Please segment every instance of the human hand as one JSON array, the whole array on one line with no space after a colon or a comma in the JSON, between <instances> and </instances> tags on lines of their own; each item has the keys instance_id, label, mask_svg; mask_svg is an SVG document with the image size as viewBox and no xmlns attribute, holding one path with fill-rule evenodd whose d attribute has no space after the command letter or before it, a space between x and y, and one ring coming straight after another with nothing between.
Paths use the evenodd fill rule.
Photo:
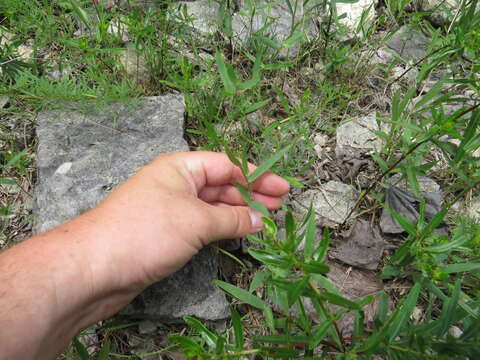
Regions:
<instances>
[{"instance_id":1,"label":"human hand","mask_svg":"<svg viewBox=\"0 0 480 360\"><path fill-rule=\"evenodd\" d=\"M260 215L247 208L233 183L245 183L241 171L229 161L226 155L208 152L194 152L161 155L116 189L96 208L48 232L35 236L0 254L0 314L0 322L5 325L0 330L2 349L1 359L53 359L77 332L98 321L109 317L126 305L144 288L179 269L206 244L219 239L240 237L259 230L262 226ZM254 199L262 202L270 209L279 208L282 197L289 189L288 182L269 172L253 182ZM29 337L23 336L28 331Z\"/></svg>"},{"instance_id":2,"label":"human hand","mask_svg":"<svg viewBox=\"0 0 480 360\"><path fill-rule=\"evenodd\" d=\"M237 182L245 184L244 178L239 168L232 164L226 155L212 152L192 152L161 155L114 191L89 215L95 219L101 219L100 227L108 231L102 231L102 242L107 245L112 258L110 265L119 269L110 274L121 274L125 286L134 284L143 287L161 279L179 269L204 246L215 240L243 237L247 234L259 231L263 226L260 214L249 209L245 204L239 192L233 184ZM281 203L281 197L288 192L289 186L285 180L271 173L266 173L252 184L253 199L263 202L268 209L277 209ZM123 270L128 263L128 276ZM250 171L256 168L251 164Z\"/></svg>"}]
</instances>

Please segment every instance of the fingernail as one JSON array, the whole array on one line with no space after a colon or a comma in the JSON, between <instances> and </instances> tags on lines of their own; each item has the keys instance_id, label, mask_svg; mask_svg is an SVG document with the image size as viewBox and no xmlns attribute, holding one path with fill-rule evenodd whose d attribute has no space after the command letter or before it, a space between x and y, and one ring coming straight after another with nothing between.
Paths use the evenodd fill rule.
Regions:
<instances>
[{"instance_id":1,"label":"fingernail","mask_svg":"<svg viewBox=\"0 0 480 360\"><path fill-rule=\"evenodd\" d=\"M264 225L262 218L263 215L259 212L253 210L249 210L250 217L252 226L252 232L254 233L258 232L263 229Z\"/></svg>"}]
</instances>

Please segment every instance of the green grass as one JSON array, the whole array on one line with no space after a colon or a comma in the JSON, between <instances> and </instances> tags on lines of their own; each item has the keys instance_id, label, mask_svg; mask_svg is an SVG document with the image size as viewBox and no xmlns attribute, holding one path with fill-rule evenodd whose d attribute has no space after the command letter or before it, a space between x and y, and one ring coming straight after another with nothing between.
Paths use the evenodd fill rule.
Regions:
<instances>
[{"instance_id":1,"label":"green grass","mask_svg":"<svg viewBox=\"0 0 480 360\"><path fill-rule=\"evenodd\" d=\"M308 189L316 187L321 172L335 173L339 165L332 150L326 158L319 159L313 148L313 136L320 131L333 139L337 126L355 117L377 111L377 120L390 126L377 134L386 144L372 155L368 172L369 184L361 186L353 179L348 180L361 191L357 209L369 220L377 218L383 204L381 181L393 173L403 173L414 193L419 191L418 176L428 175L441 184L445 200L443 211L430 222L423 218L415 225L398 217L405 230L403 245L387 257L379 272L388 290L398 283L409 289L403 294L391 289L379 295L379 311L372 325L365 321L362 306L371 299L355 302L343 298L323 277L327 267L323 262L330 238L337 238L339 230L326 231L322 242L315 241L311 213L299 225L286 215L287 241L275 237L276 224L270 223L263 237L250 239L261 247L244 256L266 266L266 271L244 275L253 279L250 292L227 285L220 285L231 297L254 307L248 312L239 306L225 332L216 334L194 319L188 317L188 336L174 336L169 346L155 350L166 357L176 343L190 357L227 359L280 357L291 358L367 359L374 355L394 359L428 358L463 359L478 357L480 230L479 225L448 208L479 196L480 158L474 154L480 147L480 96L480 14L476 9L477 1L465 1L453 21L437 28L430 23L431 12L416 12L411 1L389 0L376 11L375 21L360 23L357 37L348 37L354 30L341 26L342 14L335 14L333 1L319 1L303 20L315 20L319 31L314 35L302 32L295 20L288 39L278 42L268 34L274 23L256 32L243 47L234 42L232 27L233 1L221 2L218 32L205 39L192 30L192 17L184 11L174 11L169 0L142 7L132 0L106 10L103 2L79 1L3 0L0 5L0 95L9 97L8 105L0 110L0 246L8 247L31 233L31 196L35 179L35 137L33 132L35 116L40 111L76 102L97 110L110 101L134 101L143 96L155 96L180 90L186 99L186 137L192 149L227 151L234 157L261 163L280 151L286 152L270 164L274 170L296 184L300 178ZM369 59L399 27L407 23L430 37L427 56L413 64L396 58L391 64L372 64ZM109 327L108 323L95 331L105 345L96 358L137 358L124 343L126 323ZM354 314L355 324L352 337L345 340L335 324L349 311ZM304 312L303 298L310 298L321 323L316 325ZM63 358L89 359L78 342ZM391 75L396 65L417 75L412 81ZM449 225L448 236L436 234L433 230L441 221ZM298 13L298 3L292 0L279 1L292 13ZM442 78L426 87L435 71L442 71ZM453 326L464 332L460 338L449 335ZM301 254L296 249L302 239L308 243ZM447 111L451 102L460 106L453 114ZM411 316L417 308L423 313L420 321ZM282 55L297 49L296 55L284 59ZM255 296L257 288L263 290L263 299ZM252 324L261 322L266 325L258 330ZM127 51L131 59L128 67L124 61ZM297 309L296 316L289 311L291 305ZM25 57L26 46L32 53Z\"/></svg>"}]
</instances>

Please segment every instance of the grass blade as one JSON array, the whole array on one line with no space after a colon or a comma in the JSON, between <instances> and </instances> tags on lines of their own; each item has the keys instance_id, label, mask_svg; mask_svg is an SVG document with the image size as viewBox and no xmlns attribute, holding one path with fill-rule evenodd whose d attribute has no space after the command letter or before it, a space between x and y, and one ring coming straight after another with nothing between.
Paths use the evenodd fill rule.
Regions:
<instances>
[{"instance_id":1,"label":"grass blade","mask_svg":"<svg viewBox=\"0 0 480 360\"><path fill-rule=\"evenodd\" d=\"M277 152L272 156L257 167L247 178L248 182L251 183L253 182L265 173L289 151L292 145L288 145L288 146L282 149Z\"/></svg>"},{"instance_id":2,"label":"grass blade","mask_svg":"<svg viewBox=\"0 0 480 360\"><path fill-rule=\"evenodd\" d=\"M261 310L267 309L269 305L259 298L248 292L231 284L218 280L214 280L214 283L231 296L253 307L257 308Z\"/></svg>"}]
</instances>

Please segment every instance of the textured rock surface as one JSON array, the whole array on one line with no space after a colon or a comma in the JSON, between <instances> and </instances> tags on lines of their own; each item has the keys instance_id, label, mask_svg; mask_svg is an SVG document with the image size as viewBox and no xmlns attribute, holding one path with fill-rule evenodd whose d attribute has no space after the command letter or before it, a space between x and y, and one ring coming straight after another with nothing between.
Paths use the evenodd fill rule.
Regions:
<instances>
[{"instance_id":1,"label":"textured rock surface","mask_svg":"<svg viewBox=\"0 0 480 360\"><path fill-rule=\"evenodd\" d=\"M292 29L292 16L286 3L282 2L271 3L267 5L268 1L266 1L261 5L256 5L255 9L250 9L244 4L240 12L233 16L232 24L234 36L244 43L252 33L253 34L261 29L267 24L271 24L264 32L270 35L279 42L286 40L290 36ZM294 20L296 23L304 21L304 15L302 2L298 2ZM304 24L302 22L296 30L299 31L303 29Z\"/></svg>"},{"instance_id":2,"label":"textured rock surface","mask_svg":"<svg viewBox=\"0 0 480 360\"><path fill-rule=\"evenodd\" d=\"M317 215L320 225L334 226L343 223L354 205L357 197L357 192L352 186L336 181L329 181L328 183L322 184L318 190L308 190L299 196L294 204L297 213L303 213L309 208L310 204L313 204L313 208Z\"/></svg>"},{"instance_id":3,"label":"textured rock surface","mask_svg":"<svg viewBox=\"0 0 480 360\"><path fill-rule=\"evenodd\" d=\"M380 130L387 131L388 127L385 125L381 126L377 125L376 114L370 114L366 116L356 118L344 123L337 128L337 138L336 153L337 157L345 151L344 147L350 147L363 150L380 150L383 144L382 140L374 132Z\"/></svg>"},{"instance_id":4,"label":"textured rock surface","mask_svg":"<svg viewBox=\"0 0 480 360\"><path fill-rule=\"evenodd\" d=\"M386 205L399 214L411 222L416 223L419 217L419 206L421 198L425 199L425 216L428 221L437 213L441 210L443 196L439 185L430 178L421 176L417 177L420 190L419 196L415 196L410 190L407 183L400 174L396 174L386 181L391 185L386 192ZM380 227L383 232L393 234L402 233L405 231L387 209L384 208L380 220Z\"/></svg>"},{"instance_id":5,"label":"textured rock surface","mask_svg":"<svg viewBox=\"0 0 480 360\"><path fill-rule=\"evenodd\" d=\"M189 150L183 138L183 117L184 109L183 96L169 95L161 97L147 98L144 102L132 104L116 104L93 111L44 112L39 115L37 131L39 141L38 150L38 162L39 178L36 190L35 231L40 232L50 229L92 208L112 189L143 165L162 153ZM208 248L201 252L183 269L169 278L154 285L136 299L126 312L131 315L171 320L187 315L193 315L205 319L224 319L228 313L227 302L222 292L214 287L212 282L217 272L217 263L212 249Z\"/></svg>"},{"instance_id":6,"label":"textured rock surface","mask_svg":"<svg viewBox=\"0 0 480 360\"><path fill-rule=\"evenodd\" d=\"M350 30L355 32L361 21L363 13L365 12L364 25L368 28L369 24L373 21L375 14L375 1L369 0L359 0L354 3L336 3L336 7L338 16L342 16L343 13L346 16L339 20L340 23L348 27Z\"/></svg>"},{"instance_id":7,"label":"textured rock surface","mask_svg":"<svg viewBox=\"0 0 480 360\"><path fill-rule=\"evenodd\" d=\"M376 227L374 227L368 222L364 220L358 220L346 235L339 245L332 249L329 253L332 257L341 261L346 264L369 270L376 270L383 254L386 243L380 235Z\"/></svg>"},{"instance_id":8,"label":"textured rock surface","mask_svg":"<svg viewBox=\"0 0 480 360\"><path fill-rule=\"evenodd\" d=\"M410 27L405 25L400 28L391 38L387 43L387 47L393 50L401 57L407 60L414 62L423 58L426 54L428 44L428 40L421 32Z\"/></svg>"},{"instance_id":9,"label":"textured rock surface","mask_svg":"<svg viewBox=\"0 0 480 360\"><path fill-rule=\"evenodd\" d=\"M174 3L172 6L182 12L185 7L186 12L191 20L191 24L196 31L205 36L213 35L217 31L219 22L219 3L212 0L200 0L196 1L182 1L178 3Z\"/></svg>"},{"instance_id":10,"label":"textured rock surface","mask_svg":"<svg viewBox=\"0 0 480 360\"><path fill-rule=\"evenodd\" d=\"M466 210L466 214L473 219L478 223L480 223L480 198L478 198L476 199L471 201L471 202L469 205Z\"/></svg>"}]
</instances>

